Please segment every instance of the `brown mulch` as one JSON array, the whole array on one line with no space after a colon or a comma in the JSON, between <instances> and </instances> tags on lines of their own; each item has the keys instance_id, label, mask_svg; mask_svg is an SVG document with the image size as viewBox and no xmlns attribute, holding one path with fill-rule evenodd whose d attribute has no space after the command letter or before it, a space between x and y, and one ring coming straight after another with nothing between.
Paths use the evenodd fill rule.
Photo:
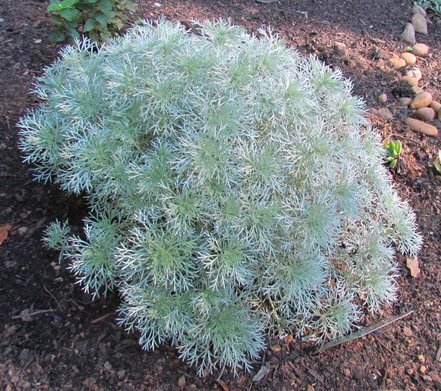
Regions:
<instances>
[{"instance_id":1,"label":"brown mulch","mask_svg":"<svg viewBox=\"0 0 441 391\"><path fill-rule=\"evenodd\" d=\"M193 370L178 359L176 351L166 346L155 352L145 352L138 346L136 335L129 335L116 325L117 296L94 302L77 287L65 266L56 264L56 255L43 249L41 243L43 228L57 217L80 223L83 211L83 203L60 192L56 187L33 182L29 167L23 164L17 148L17 120L28 108L37 103L29 93L34 77L56 58L58 48L46 40L51 21L45 10L47 2L39 0L1 0L0 8L0 225L11 224L9 235L0 246L0 387L9 390L180 390L185 383L185 390L370 390L385 389L432 390L441 389L441 328L440 284L441 224L440 181L435 178L429 164L441 147L441 137L429 138L410 132L402 122L408 111L399 105L398 98L407 93L397 84L399 73L388 65L387 58L407 48L398 38L411 14L412 0L282 0L268 4L247 0L140 0L136 17L155 19L162 15L187 25L194 19L227 18L253 32L263 26L270 26L294 48L305 54L314 54L331 66L340 68L346 77L353 79L355 93L364 98L369 108L387 107L394 115L394 121L385 121L372 114L367 114L385 139L401 139L405 147L400 170L391 174L398 189L414 208L425 245L419 257L421 274L413 279L405 266L405 257L396 258L401 270L399 299L394 306L367 320L366 326L413 309L413 314L365 337L313 355L307 343L287 338L282 341L274 341L250 374L242 373L236 378L225 372L218 381L216 375L198 378ZM440 100L441 96L441 26L433 19L427 36L418 36L418 40L431 46L430 56L417 61L423 75L422 86ZM253 382L252 378L264 364L271 369L261 381ZM376 99L382 92L388 95L387 104L379 104ZM441 130L439 120L433 123Z\"/></svg>"}]
</instances>

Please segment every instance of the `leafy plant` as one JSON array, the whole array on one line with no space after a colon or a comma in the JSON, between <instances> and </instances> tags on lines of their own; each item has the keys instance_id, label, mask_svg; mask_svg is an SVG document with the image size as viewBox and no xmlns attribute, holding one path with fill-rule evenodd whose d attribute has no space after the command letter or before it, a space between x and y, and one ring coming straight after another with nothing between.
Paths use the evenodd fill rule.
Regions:
<instances>
[{"instance_id":1,"label":"leafy plant","mask_svg":"<svg viewBox=\"0 0 441 391\"><path fill-rule=\"evenodd\" d=\"M402 151L402 144L400 140L392 140L384 144L387 152L386 160L391 168L395 168L396 167L401 155Z\"/></svg>"},{"instance_id":2,"label":"leafy plant","mask_svg":"<svg viewBox=\"0 0 441 391\"><path fill-rule=\"evenodd\" d=\"M438 17L441 18L441 0L418 0L418 4L425 9L428 10L433 13Z\"/></svg>"},{"instance_id":3,"label":"leafy plant","mask_svg":"<svg viewBox=\"0 0 441 391\"><path fill-rule=\"evenodd\" d=\"M439 153L438 154L437 158L432 164L435 171L438 175L441 175L441 150L437 152Z\"/></svg>"},{"instance_id":4,"label":"leafy plant","mask_svg":"<svg viewBox=\"0 0 441 391\"><path fill-rule=\"evenodd\" d=\"M84 221L84 235L71 235L66 224L57 222L48 228L45 244L61 251L61 258L71 260L71 267L84 289L97 297L116 289L121 293L120 324L139 333L141 346L149 350L167 341L176 346L182 358L198 366L199 373L225 367L248 369L265 344L266 334L294 333L318 340L340 337L359 324L365 306L373 312L395 299L397 269L394 259L395 249L415 255L421 246L412 211L391 186L381 161L384 151L376 133L364 118L364 103L352 95L352 84L313 57L303 58L267 31L260 31L260 39L224 22L201 23L200 34L193 34L172 23L161 21L156 26L148 23L133 28L123 37L114 38L97 52L87 39L77 47L65 47L59 61L47 69L34 90L43 103L20 120L22 149L26 162L33 164L38 181L55 181L64 190L89 198L91 215Z\"/></svg>"},{"instance_id":5,"label":"leafy plant","mask_svg":"<svg viewBox=\"0 0 441 391\"><path fill-rule=\"evenodd\" d=\"M121 29L127 20L126 11L134 11L136 6L134 2L130 0L51 0L47 10L53 14L52 21L58 28L49 34L49 39L56 42L61 42L70 39L79 39L81 33L85 34L94 41L101 42L106 41L110 38L112 34Z\"/></svg>"}]
</instances>

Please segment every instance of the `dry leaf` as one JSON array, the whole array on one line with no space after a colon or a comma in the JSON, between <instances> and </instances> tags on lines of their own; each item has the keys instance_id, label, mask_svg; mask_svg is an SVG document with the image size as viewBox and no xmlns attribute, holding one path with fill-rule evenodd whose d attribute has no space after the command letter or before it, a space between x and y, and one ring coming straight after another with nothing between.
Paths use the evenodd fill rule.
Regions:
<instances>
[{"instance_id":1,"label":"dry leaf","mask_svg":"<svg viewBox=\"0 0 441 391\"><path fill-rule=\"evenodd\" d=\"M276 344L277 345L274 345L270 348L274 351L273 352L277 353L281 351L281 349L280 345Z\"/></svg>"},{"instance_id":2,"label":"dry leaf","mask_svg":"<svg viewBox=\"0 0 441 391\"><path fill-rule=\"evenodd\" d=\"M12 227L9 223L1 225L0 226L0 245L7 239L9 232Z\"/></svg>"},{"instance_id":3,"label":"dry leaf","mask_svg":"<svg viewBox=\"0 0 441 391\"><path fill-rule=\"evenodd\" d=\"M417 255L413 257L411 257L407 258L407 264L406 262L407 267L410 271L411 276L413 277L417 277L420 273L419 263Z\"/></svg>"}]
</instances>

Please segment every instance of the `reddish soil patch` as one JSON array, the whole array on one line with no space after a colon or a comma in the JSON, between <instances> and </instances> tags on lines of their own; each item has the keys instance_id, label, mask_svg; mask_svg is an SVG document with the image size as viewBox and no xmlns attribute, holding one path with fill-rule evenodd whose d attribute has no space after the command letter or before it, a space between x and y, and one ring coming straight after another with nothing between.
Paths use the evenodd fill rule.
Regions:
<instances>
[{"instance_id":1,"label":"reddish soil patch","mask_svg":"<svg viewBox=\"0 0 441 391\"><path fill-rule=\"evenodd\" d=\"M428 138L410 132L402 123L408 111L399 105L398 98L405 93L397 84L399 74L386 64L393 52L399 54L406 46L398 38L405 22L410 18L411 0L379 0L372 2L357 0L281 0L275 3L264 4L249 0L175 0L141 1L136 16L155 19L161 15L188 25L191 19L227 18L251 31L269 25L293 47L305 54L314 54L332 66L341 68L345 76L354 79L354 92L364 98L369 108L378 108L377 95L387 92L389 99L385 105L394 115L394 120L389 122L368 114L385 139L401 139L405 147L400 171L392 173L396 186L415 209L419 226L425 240L420 259L421 274L415 279L410 276L403 256L397 259L401 272L399 301L375 318L368 318L366 325L414 309L413 314L368 336L312 356L310 345L293 340L275 341L251 374L242 373L237 379L225 373L218 382L215 377L197 378L193 370L178 360L176 352L166 347L156 352L142 352L134 335L127 335L115 322L116 296L93 302L77 288L65 265L56 265L56 254L45 251L41 245L43 227L56 218L69 217L72 222L80 222L84 209L80 200L69 198L54 187L33 182L29 168L22 163L17 147L16 122L26 109L36 103L29 94L33 78L42 73L43 67L55 59L57 47L48 43L49 17L45 12L46 2L34 0L2 0L0 7L0 144L0 225L10 223L12 228L7 239L0 247L0 384L3 389L70 390L179 390L178 379L185 375L187 390L304 390L362 390L391 389L428 390L441 389L439 360L441 337L440 285L441 223L440 182L435 179L429 164L441 147L440 137ZM429 26L429 35L417 38L431 46L431 55L417 62L423 74L423 87L439 99L441 95L441 28L434 23ZM263 364L271 368L263 380L253 383L252 378Z\"/></svg>"}]
</instances>

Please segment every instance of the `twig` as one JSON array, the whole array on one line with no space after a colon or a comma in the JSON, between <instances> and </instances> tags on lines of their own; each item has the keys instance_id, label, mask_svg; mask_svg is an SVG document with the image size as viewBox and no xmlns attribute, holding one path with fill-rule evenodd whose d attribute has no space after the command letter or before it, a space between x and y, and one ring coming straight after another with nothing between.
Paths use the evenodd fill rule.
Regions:
<instances>
[{"instance_id":1,"label":"twig","mask_svg":"<svg viewBox=\"0 0 441 391\"><path fill-rule=\"evenodd\" d=\"M50 309L46 310L38 310L29 313L25 310L20 313L20 315L16 315L11 317L11 319L21 319L25 321L29 321L30 317L34 316L35 315L51 312L53 312L53 309Z\"/></svg>"},{"instance_id":2,"label":"twig","mask_svg":"<svg viewBox=\"0 0 441 391\"><path fill-rule=\"evenodd\" d=\"M105 314L95 319L90 322L91 324L95 324L100 322L104 320L113 314L114 313L109 313Z\"/></svg>"},{"instance_id":3,"label":"twig","mask_svg":"<svg viewBox=\"0 0 441 391\"><path fill-rule=\"evenodd\" d=\"M347 336L337 340L331 341L323 345L312 353L315 354L319 353L331 348L350 341L360 338L376 331L388 325L409 315L415 311L413 310L406 313L395 317L389 320L383 321L377 324L360 330L354 333L352 333Z\"/></svg>"},{"instance_id":4,"label":"twig","mask_svg":"<svg viewBox=\"0 0 441 391\"><path fill-rule=\"evenodd\" d=\"M59 302L49 289L43 284L43 288L55 301L57 305L57 306L62 313L63 309L59 303Z\"/></svg>"}]
</instances>

